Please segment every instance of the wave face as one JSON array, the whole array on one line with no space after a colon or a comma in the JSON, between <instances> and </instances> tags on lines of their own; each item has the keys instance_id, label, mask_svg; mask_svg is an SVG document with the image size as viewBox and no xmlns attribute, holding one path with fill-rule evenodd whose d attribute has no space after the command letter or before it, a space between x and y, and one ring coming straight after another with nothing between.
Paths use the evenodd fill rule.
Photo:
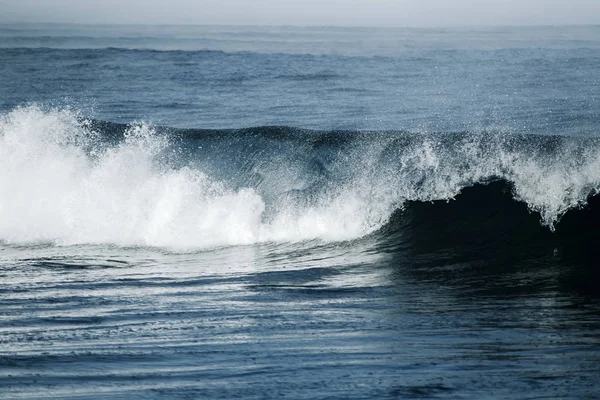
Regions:
<instances>
[{"instance_id":1,"label":"wave face","mask_svg":"<svg viewBox=\"0 0 600 400\"><path fill-rule=\"evenodd\" d=\"M0 240L11 243L47 242L59 245L91 243L197 249L268 242L292 242L315 240L326 242L353 240L388 229L403 230L417 203L442 210L436 201L465 204L467 209L446 218L444 224L462 225L471 208L486 207L497 212L494 222L501 223L506 210L493 203L497 195L508 194L511 203L523 203L523 216L532 211L546 231L561 230L561 218L571 210L583 208L600 187L600 139L588 138L507 135L496 132L425 135L399 132L310 131L284 127L262 127L237 130L179 130L139 124L131 126L88 120L72 109L43 109L37 105L14 109L0 118ZM505 182L495 195L477 195L465 201L460 195L469 188L495 181ZM412 221L417 226L427 226L426 219ZM471 227L487 221L467 221Z\"/></svg>"}]
</instances>

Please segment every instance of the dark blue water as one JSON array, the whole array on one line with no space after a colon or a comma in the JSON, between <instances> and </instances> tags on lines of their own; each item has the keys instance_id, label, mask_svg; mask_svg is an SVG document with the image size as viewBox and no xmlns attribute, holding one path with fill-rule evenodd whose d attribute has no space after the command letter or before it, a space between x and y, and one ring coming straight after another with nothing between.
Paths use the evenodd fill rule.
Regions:
<instances>
[{"instance_id":1,"label":"dark blue water","mask_svg":"<svg viewBox=\"0 0 600 400\"><path fill-rule=\"evenodd\" d=\"M592 399L600 397L600 302L598 258L600 206L600 27L563 27L471 29L404 29L255 27L0 25L0 398L166 398L185 399L208 398L377 398Z\"/></svg>"}]
</instances>

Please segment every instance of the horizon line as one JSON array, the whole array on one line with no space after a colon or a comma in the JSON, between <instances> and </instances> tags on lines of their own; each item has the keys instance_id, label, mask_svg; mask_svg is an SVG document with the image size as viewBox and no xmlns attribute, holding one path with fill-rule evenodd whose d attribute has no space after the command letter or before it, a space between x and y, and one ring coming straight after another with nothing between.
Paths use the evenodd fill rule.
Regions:
<instances>
[{"instance_id":1,"label":"horizon line","mask_svg":"<svg viewBox=\"0 0 600 400\"><path fill-rule=\"evenodd\" d=\"M118 26L127 27L207 27L221 27L276 28L334 28L373 29L421 29L425 30L436 29L484 29L519 28L553 28L600 27L600 23L591 24L587 23L543 24L539 23L525 24L465 24L443 25L401 26L387 25L333 25L311 24L230 24L208 23L160 23L132 22L128 23L120 22L115 23L101 22L87 23L89 22L68 22L46 21L4 21L0 20L0 25L49 25L101 27Z\"/></svg>"}]
</instances>

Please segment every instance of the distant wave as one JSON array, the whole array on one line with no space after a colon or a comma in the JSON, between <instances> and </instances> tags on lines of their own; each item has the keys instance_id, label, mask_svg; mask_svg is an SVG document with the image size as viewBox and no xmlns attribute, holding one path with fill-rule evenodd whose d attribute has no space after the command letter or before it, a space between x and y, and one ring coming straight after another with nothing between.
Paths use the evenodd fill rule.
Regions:
<instances>
[{"instance_id":1,"label":"distant wave","mask_svg":"<svg viewBox=\"0 0 600 400\"><path fill-rule=\"evenodd\" d=\"M312 240L331 242L352 240L371 235L413 235L452 242L464 237L474 240L524 234L533 239L565 238L590 228L589 221L598 221L597 193L600 187L600 138L518 135L498 132L417 134L408 132L318 131L287 127L261 127L225 130L160 128L144 124L128 125L88 119L72 110L28 106L15 109L0 117L0 240L10 243L50 242L59 245L90 243L181 248L207 248L268 242L294 242Z\"/></svg>"},{"instance_id":2,"label":"distant wave","mask_svg":"<svg viewBox=\"0 0 600 400\"><path fill-rule=\"evenodd\" d=\"M155 54L159 53L180 54L217 55L240 54L248 54L248 52L228 52L220 50L202 49L185 50L179 49L162 49L138 47L118 47L110 45L100 45L96 47L79 46L65 47L57 47L47 46L42 43L38 43L30 46L9 46L0 44L0 51L11 53L37 54L45 52L50 52L54 53L58 52L71 53L75 52L77 54L85 53L94 54L94 56L100 56L99 52L109 55L113 53L121 54L122 53L140 53Z\"/></svg>"}]
</instances>

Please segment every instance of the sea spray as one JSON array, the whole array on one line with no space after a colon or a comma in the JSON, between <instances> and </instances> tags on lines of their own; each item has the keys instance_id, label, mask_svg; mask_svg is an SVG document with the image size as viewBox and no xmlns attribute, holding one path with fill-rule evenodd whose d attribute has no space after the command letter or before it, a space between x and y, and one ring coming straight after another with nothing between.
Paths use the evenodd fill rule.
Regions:
<instances>
[{"instance_id":1,"label":"sea spray","mask_svg":"<svg viewBox=\"0 0 600 400\"><path fill-rule=\"evenodd\" d=\"M0 189L0 239L10 242L50 242L60 245L87 243L111 243L126 246L162 246L178 248L205 248L256 243L266 241L295 241L315 239L336 240L358 237L366 233L360 214L365 205L353 203L350 196L338 196L323 207L309 207L301 210L283 205L269 222L263 222L264 202L255 188L233 189L199 170L188 167L170 168L161 162L170 140L148 125L134 125L126 130L123 140L107 147L102 141L102 134L91 130L77 113L67 110L44 110L36 106L15 109L0 122Z\"/></svg>"},{"instance_id":2,"label":"sea spray","mask_svg":"<svg viewBox=\"0 0 600 400\"><path fill-rule=\"evenodd\" d=\"M50 241L59 244L94 243L113 243L121 245L192 246L204 247L253 243L257 240L260 217L263 207L260 197L251 190L230 191L201 172L184 168L173 170L164 169L155 162L157 156L165 147L168 141L146 125L132 126L123 141L115 146L106 148L98 144L92 152L86 152L82 145L86 140L70 140L74 137L92 140L96 138L75 113L62 110L44 111L37 107L16 109L2 120L0 130L0 161L1 165L0 238L12 242Z\"/></svg>"},{"instance_id":3,"label":"sea spray","mask_svg":"<svg viewBox=\"0 0 600 400\"><path fill-rule=\"evenodd\" d=\"M453 200L465 187L500 179L510 182L515 199L526 203L551 230L567 211L584 205L600 186L600 144L593 138L522 136L497 132L442 134L431 135L402 132L332 132L304 131L291 128L217 131L210 135L190 130L164 130L142 123L123 127L121 136L116 139L71 109L44 109L38 105L15 108L0 119L0 240L14 243L49 242L59 245L90 243L109 243L124 246L154 246L176 248L207 248L274 241L293 242L308 240L335 241L356 239L376 231L385 225L393 214L411 201Z\"/></svg>"}]
</instances>

